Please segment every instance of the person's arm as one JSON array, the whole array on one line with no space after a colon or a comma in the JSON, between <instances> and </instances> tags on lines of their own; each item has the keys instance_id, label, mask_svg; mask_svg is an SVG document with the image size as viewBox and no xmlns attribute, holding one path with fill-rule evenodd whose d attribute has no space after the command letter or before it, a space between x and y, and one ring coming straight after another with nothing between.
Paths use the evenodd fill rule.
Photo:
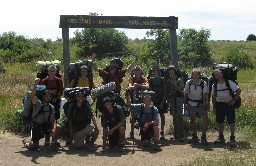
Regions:
<instances>
[{"instance_id":1,"label":"person's arm","mask_svg":"<svg viewBox=\"0 0 256 166\"><path fill-rule=\"evenodd\" d=\"M33 89L31 95L32 104L35 105L38 101L36 95L36 87L39 83L40 82L40 78L36 78L34 84Z\"/></svg>"},{"instance_id":2,"label":"person's arm","mask_svg":"<svg viewBox=\"0 0 256 166\"><path fill-rule=\"evenodd\" d=\"M214 95L212 95L212 103L213 109L213 113L216 114L216 96Z\"/></svg>"},{"instance_id":3,"label":"person's arm","mask_svg":"<svg viewBox=\"0 0 256 166\"><path fill-rule=\"evenodd\" d=\"M55 79L59 79L59 85L56 85L60 87L58 88L59 90L57 98L61 98L61 97L63 94L64 90L64 86L63 82L61 78L57 78Z\"/></svg>"},{"instance_id":4,"label":"person's arm","mask_svg":"<svg viewBox=\"0 0 256 166\"><path fill-rule=\"evenodd\" d=\"M181 79L178 79L177 82L176 80L174 85L177 91L182 94L184 93L184 87L183 83Z\"/></svg>"}]
</instances>

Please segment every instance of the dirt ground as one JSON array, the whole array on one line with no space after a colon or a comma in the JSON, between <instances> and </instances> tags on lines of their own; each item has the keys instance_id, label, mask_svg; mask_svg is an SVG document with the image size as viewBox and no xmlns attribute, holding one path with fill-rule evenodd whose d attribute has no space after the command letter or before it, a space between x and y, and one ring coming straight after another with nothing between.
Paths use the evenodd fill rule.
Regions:
<instances>
[{"instance_id":1,"label":"dirt ground","mask_svg":"<svg viewBox=\"0 0 256 166\"><path fill-rule=\"evenodd\" d=\"M129 141L126 142L126 146L123 152L115 151L109 151L103 152L101 147L102 143L102 131L101 129L99 138L96 142L97 146L97 152L91 152L85 147L81 150L71 150L65 146L65 142L61 141L61 147L56 151L52 151L49 146L43 146L44 139L40 141L40 150L36 152L27 150L23 146L21 142L23 138L19 136L9 133L0 133L0 165L26 165L26 166L38 164L45 165L63 166L68 165L100 165L104 166L113 165L137 165L135 166L146 165L178 165L182 163L191 161L197 157L214 158L213 156L222 157L230 150L225 146L227 145L217 146L213 144L216 134L207 140L211 143L207 146L204 146L198 143L196 144L189 144L187 140L183 142L172 140L170 135L165 135L166 139L159 142L162 149L162 152L154 152L152 146L143 149L138 146L138 141L133 142ZM129 132L129 123L127 123L127 136ZM137 129L134 137L139 138ZM166 115L168 120L170 115ZM171 121L167 120L167 125Z\"/></svg>"}]
</instances>

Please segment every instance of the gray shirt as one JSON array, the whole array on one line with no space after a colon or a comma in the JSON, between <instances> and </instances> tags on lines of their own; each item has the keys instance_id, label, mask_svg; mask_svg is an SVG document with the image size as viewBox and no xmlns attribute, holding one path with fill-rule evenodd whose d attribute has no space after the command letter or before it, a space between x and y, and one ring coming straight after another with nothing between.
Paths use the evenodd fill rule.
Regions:
<instances>
[{"instance_id":1,"label":"gray shirt","mask_svg":"<svg viewBox=\"0 0 256 166\"><path fill-rule=\"evenodd\" d=\"M51 115L51 114L54 115L54 108L52 104L49 104L45 105L41 102L43 101L38 100L36 104L34 106L33 104L32 120L37 123L39 124L43 124L48 122ZM43 106L43 110L42 108Z\"/></svg>"}]
</instances>

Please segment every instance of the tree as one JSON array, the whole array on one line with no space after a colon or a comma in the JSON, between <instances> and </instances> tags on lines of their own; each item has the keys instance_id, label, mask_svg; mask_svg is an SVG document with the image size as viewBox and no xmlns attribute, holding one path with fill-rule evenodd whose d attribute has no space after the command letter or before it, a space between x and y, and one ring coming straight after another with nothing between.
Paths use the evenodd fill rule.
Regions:
<instances>
[{"instance_id":1,"label":"tree","mask_svg":"<svg viewBox=\"0 0 256 166\"><path fill-rule=\"evenodd\" d=\"M147 40L144 53L142 53L143 61L148 62L149 58L154 60L153 63L168 65L170 62L171 57L169 56L171 55L170 50L170 46L169 35L168 30L156 29L152 29L154 30L147 31L146 34L148 38L153 38L155 39Z\"/></svg>"},{"instance_id":2,"label":"tree","mask_svg":"<svg viewBox=\"0 0 256 166\"><path fill-rule=\"evenodd\" d=\"M77 50L77 55L82 56L86 55L90 55L91 53L95 52L100 55L100 54L113 53L124 52L128 51L126 46L128 42L128 38L125 34L124 32L121 32L113 28L86 28L81 31L81 32L77 30L74 34L75 34L75 37L71 39L71 43L77 45L79 48L78 52Z\"/></svg>"},{"instance_id":3,"label":"tree","mask_svg":"<svg viewBox=\"0 0 256 166\"><path fill-rule=\"evenodd\" d=\"M202 29L198 31L194 29L181 29L180 31L179 38L178 55L180 59L185 65L189 65L193 67L200 66L206 66L212 64L212 60L210 50L207 44L208 39L210 36L210 30L206 29Z\"/></svg>"},{"instance_id":4,"label":"tree","mask_svg":"<svg viewBox=\"0 0 256 166\"><path fill-rule=\"evenodd\" d=\"M253 34L249 34L246 40L249 41L256 41L256 36Z\"/></svg>"}]
</instances>

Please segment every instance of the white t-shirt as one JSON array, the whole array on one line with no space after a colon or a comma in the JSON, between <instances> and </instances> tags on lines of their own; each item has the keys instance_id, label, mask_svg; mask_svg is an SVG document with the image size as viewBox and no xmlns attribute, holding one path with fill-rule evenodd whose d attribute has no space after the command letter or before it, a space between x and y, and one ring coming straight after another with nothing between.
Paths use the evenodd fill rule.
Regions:
<instances>
[{"instance_id":1,"label":"white t-shirt","mask_svg":"<svg viewBox=\"0 0 256 166\"><path fill-rule=\"evenodd\" d=\"M189 85L191 80L188 80L185 85L185 87L184 91L187 95L188 93L188 98L192 100L202 100L203 96L202 94L206 94L208 90L207 89L207 83L203 80L199 81L199 82L195 84L195 83L192 82L191 85ZM193 106L197 106L198 102L192 101L188 101L189 104ZM203 86L203 90L202 87L200 86L201 82L202 81L204 82Z\"/></svg>"},{"instance_id":2,"label":"white t-shirt","mask_svg":"<svg viewBox=\"0 0 256 166\"><path fill-rule=\"evenodd\" d=\"M230 101L231 99L232 101L232 96L230 95L230 91L227 86L225 82L221 84L218 81L217 86L217 93L216 102L223 102L225 103ZM239 90L239 86L232 81L230 80L228 80L231 89L234 93L238 88ZM213 86L212 84L212 90L211 95L214 96L215 94L214 84Z\"/></svg>"}]
</instances>

